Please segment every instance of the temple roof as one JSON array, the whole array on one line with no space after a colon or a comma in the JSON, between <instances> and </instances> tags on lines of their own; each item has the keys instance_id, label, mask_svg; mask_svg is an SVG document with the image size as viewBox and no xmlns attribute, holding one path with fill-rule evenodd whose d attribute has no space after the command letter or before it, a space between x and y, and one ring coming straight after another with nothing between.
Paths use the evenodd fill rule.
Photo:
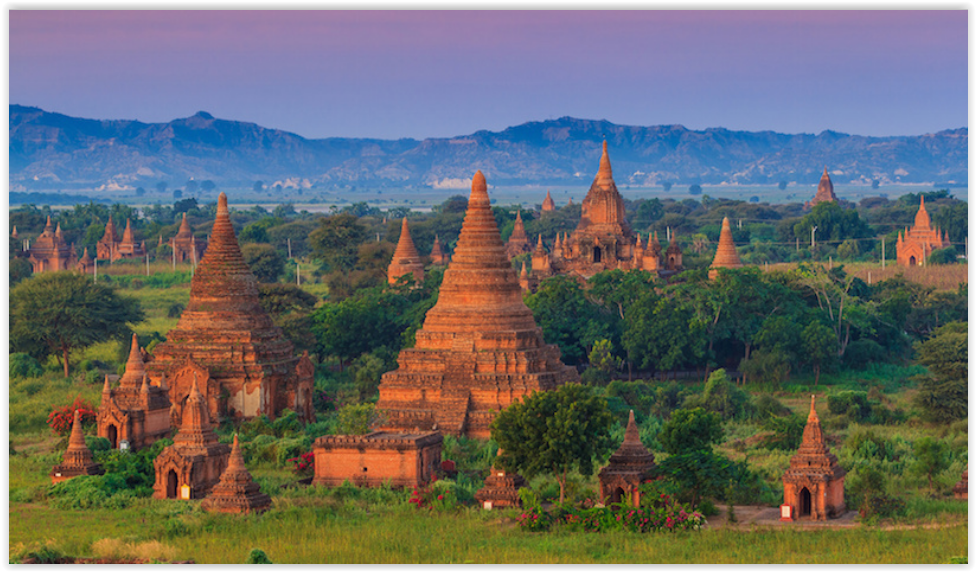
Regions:
<instances>
[{"instance_id":1,"label":"temple roof","mask_svg":"<svg viewBox=\"0 0 976 572\"><path fill-rule=\"evenodd\" d=\"M419 253L412 239L409 228L408 219L403 217L400 237L393 256L393 260L404 259L419 259Z\"/></svg>"},{"instance_id":2,"label":"temple roof","mask_svg":"<svg viewBox=\"0 0 976 572\"><path fill-rule=\"evenodd\" d=\"M624 204L613 179L611 166L608 154L607 142L604 141L599 170L582 204L582 211L581 218L574 235L581 232L606 235L631 235L631 230L625 216Z\"/></svg>"},{"instance_id":3,"label":"temple roof","mask_svg":"<svg viewBox=\"0 0 976 572\"><path fill-rule=\"evenodd\" d=\"M542 204L542 210L547 212L555 210L555 204L552 198L549 190L547 190L547 194Z\"/></svg>"},{"instance_id":4,"label":"temple roof","mask_svg":"<svg viewBox=\"0 0 976 572\"><path fill-rule=\"evenodd\" d=\"M125 371L120 380L121 387L135 388L139 388L142 383L143 377L146 372L143 361L138 342L137 334L133 333L132 338L129 356L126 364Z\"/></svg>"},{"instance_id":5,"label":"temple roof","mask_svg":"<svg viewBox=\"0 0 976 572\"><path fill-rule=\"evenodd\" d=\"M175 237L177 239L190 239L192 236L192 230L188 222L187 218L187 214L185 211L182 216L181 224Z\"/></svg>"},{"instance_id":6,"label":"temple roof","mask_svg":"<svg viewBox=\"0 0 976 572\"><path fill-rule=\"evenodd\" d=\"M218 439L213 430L206 400L198 389L196 378L194 377L192 387L183 408L181 428L179 432L174 439L174 446L199 448L218 444Z\"/></svg>"},{"instance_id":7,"label":"temple roof","mask_svg":"<svg viewBox=\"0 0 976 572\"><path fill-rule=\"evenodd\" d=\"M654 460L654 456L641 442L638 429L632 409L629 414L629 418L624 440L620 447L610 456L610 465L622 464L635 465L642 465L653 464Z\"/></svg>"},{"instance_id":8,"label":"temple roof","mask_svg":"<svg viewBox=\"0 0 976 572\"><path fill-rule=\"evenodd\" d=\"M931 227L931 220L924 203L924 194L920 198L920 206L918 211L915 216L913 230L929 230Z\"/></svg>"},{"instance_id":9,"label":"temple roof","mask_svg":"<svg viewBox=\"0 0 976 572\"><path fill-rule=\"evenodd\" d=\"M121 242L127 244L132 244L135 242L134 239L133 231L131 227L131 220L127 218L126 225Z\"/></svg>"}]
</instances>

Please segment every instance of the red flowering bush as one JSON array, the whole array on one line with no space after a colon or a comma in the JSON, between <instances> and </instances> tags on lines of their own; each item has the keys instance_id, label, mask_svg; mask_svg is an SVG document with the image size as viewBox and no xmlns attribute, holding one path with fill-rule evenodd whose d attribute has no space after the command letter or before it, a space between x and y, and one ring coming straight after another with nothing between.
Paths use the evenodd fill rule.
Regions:
<instances>
[{"instance_id":1,"label":"red flowering bush","mask_svg":"<svg viewBox=\"0 0 976 572\"><path fill-rule=\"evenodd\" d=\"M60 408L53 408L48 417L47 423L55 433L61 436L65 436L70 434L74 418L74 413L76 409L80 411L80 418L83 428L89 428L97 423L97 410L88 402L77 396L72 404L64 406Z\"/></svg>"},{"instance_id":2,"label":"red flowering bush","mask_svg":"<svg viewBox=\"0 0 976 572\"><path fill-rule=\"evenodd\" d=\"M624 530L643 533L658 531L697 530L706 522L704 518L699 512L688 512L668 494L660 494L658 498L644 500L639 508L622 503L601 507L585 508L569 506L557 507L550 513L538 508L529 508L515 518L521 528L531 531L544 531L557 523L572 531L596 532L612 530Z\"/></svg>"},{"instance_id":3,"label":"red flowering bush","mask_svg":"<svg viewBox=\"0 0 976 572\"><path fill-rule=\"evenodd\" d=\"M532 532L539 532L548 530L553 522L552 516L544 510L538 507L531 507L524 510L516 519L520 528Z\"/></svg>"},{"instance_id":4,"label":"red flowering bush","mask_svg":"<svg viewBox=\"0 0 976 572\"><path fill-rule=\"evenodd\" d=\"M288 459L285 461L293 464L293 470L298 474L302 476L310 476L314 474L314 468L315 460L314 453L310 451L311 452L302 453L300 456Z\"/></svg>"},{"instance_id":5,"label":"red flowering bush","mask_svg":"<svg viewBox=\"0 0 976 572\"><path fill-rule=\"evenodd\" d=\"M413 505L418 509L424 509L442 511L454 509L458 506L456 495L449 485L451 481L443 481L444 485L439 485L435 478L431 483L426 486L420 487L414 487L410 498L408 502Z\"/></svg>"}]
</instances>

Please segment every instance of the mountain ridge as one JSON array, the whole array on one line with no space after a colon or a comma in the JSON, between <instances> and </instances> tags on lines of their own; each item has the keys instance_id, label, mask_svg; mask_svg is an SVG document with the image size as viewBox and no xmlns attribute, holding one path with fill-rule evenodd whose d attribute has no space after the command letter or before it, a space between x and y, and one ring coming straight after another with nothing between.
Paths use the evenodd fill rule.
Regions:
<instances>
[{"instance_id":1,"label":"mountain ridge","mask_svg":"<svg viewBox=\"0 0 976 572\"><path fill-rule=\"evenodd\" d=\"M968 127L914 136L869 137L825 130L817 134L787 134L770 131L737 131L720 127L692 130L678 124L649 126L618 125L608 121L567 117L522 123L499 131L483 130L447 138L395 139L337 137L313 139L250 122L220 119L204 111L163 123L145 123L135 120L78 118L29 106L10 104L10 184L15 190L71 187L126 188L166 181L179 185L190 178L214 180L223 185L249 186L256 180L288 180L326 189L354 185L381 186L436 186L447 180L468 178L477 169L482 169L495 184L578 184L588 182L596 168L603 139L607 138L617 184L644 186L663 184L774 184L780 181L810 183L827 166L835 183L869 184L874 179L883 184L900 183L966 184L968 176Z\"/></svg>"}]
</instances>

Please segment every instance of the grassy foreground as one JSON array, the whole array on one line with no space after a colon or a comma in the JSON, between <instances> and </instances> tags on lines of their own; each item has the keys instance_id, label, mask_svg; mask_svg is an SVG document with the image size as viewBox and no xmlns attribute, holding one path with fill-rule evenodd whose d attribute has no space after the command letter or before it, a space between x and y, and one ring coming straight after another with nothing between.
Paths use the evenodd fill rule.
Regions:
<instances>
[{"instance_id":1,"label":"grassy foreground","mask_svg":"<svg viewBox=\"0 0 976 572\"><path fill-rule=\"evenodd\" d=\"M10 554L47 542L63 553L78 557L118 556L169 561L191 559L199 563L243 563L252 548L262 548L274 563L790 563L944 563L968 553L968 525L960 525L938 529L884 530L868 527L819 531L771 530L738 531L719 529L690 533L640 535L628 533L527 533L518 529L503 513L467 509L455 514L437 514L406 507L372 513L342 514L325 506L298 506L290 503L258 517L204 514L170 501L150 501L128 510L61 511L43 504L10 503Z\"/></svg>"}]
</instances>

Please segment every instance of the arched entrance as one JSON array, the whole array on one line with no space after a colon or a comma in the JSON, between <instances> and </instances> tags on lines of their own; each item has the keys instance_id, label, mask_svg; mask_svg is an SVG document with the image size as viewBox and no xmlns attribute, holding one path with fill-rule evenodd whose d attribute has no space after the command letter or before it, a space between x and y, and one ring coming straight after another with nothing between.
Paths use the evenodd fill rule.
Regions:
<instances>
[{"instance_id":1,"label":"arched entrance","mask_svg":"<svg viewBox=\"0 0 976 572\"><path fill-rule=\"evenodd\" d=\"M912 255L909 259L909 266L915 266L917 265L917 261L915 257L913 256Z\"/></svg>"},{"instance_id":2,"label":"arched entrance","mask_svg":"<svg viewBox=\"0 0 976 572\"><path fill-rule=\"evenodd\" d=\"M594 247L593 254L593 263L597 263L601 262L602 258L602 252L600 247Z\"/></svg>"},{"instance_id":3,"label":"arched entrance","mask_svg":"<svg viewBox=\"0 0 976 572\"><path fill-rule=\"evenodd\" d=\"M118 448L118 431L117 427L113 424L109 424L107 430L107 437L110 442L112 450Z\"/></svg>"},{"instance_id":4,"label":"arched entrance","mask_svg":"<svg viewBox=\"0 0 976 572\"><path fill-rule=\"evenodd\" d=\"M625 497L626 493L622 487L616 487L612 492L610 501L613 503L619 503L623 501Z\"/></svg>"},{"instance_id":5,"label":"arched entrance","mask_svg":"<svg viewBox=\"0 0 976 572\"><path fill-rule=\"evenodd\" d=\"M812 496L809 490L805 487L800 490L800 499L799 516L802 517L811 515L812 507Z\"/></svg>"},{"instance_id":6,"label":"arched entrance","mask_svg":"<svg viewBox=\"0 0 976 572\"><path fill-rule=\"evenodd\" d=\"M166 478L166 498L174 499L178 498L178 477L176 472L172 469L168 471Z\"/></svg>"}]
</instances>

